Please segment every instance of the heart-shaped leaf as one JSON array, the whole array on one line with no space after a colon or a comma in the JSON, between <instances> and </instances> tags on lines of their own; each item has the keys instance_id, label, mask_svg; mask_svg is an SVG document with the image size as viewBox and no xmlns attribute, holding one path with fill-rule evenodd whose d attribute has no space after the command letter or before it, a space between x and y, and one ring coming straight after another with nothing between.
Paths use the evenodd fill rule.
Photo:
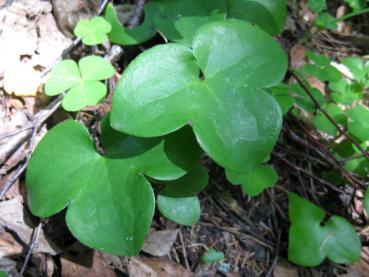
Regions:
<instances>
[{"instance_id":1,"label":"heart-shaped leaf","mask_svg":"<svg viewBox=\"0 0 369 277\"><path fill-rule=\"evenodd\" d=\"M250 172L246 174L240 174L227 171L226 172L227 179L234 185L242 185L243 192L250 196L256 196L263 192L263 190L271 187L275 185L278 179L278 176L276 172L273 167L266 165L259 165L254 169Z\"/></svg>"},{"instance_id":2,"label":"heart-shaped leaf","mask_svg":"<svg viewBox=\"0 0 369 277\"><path fill-rule=\"evenodd\" d=\"M258 25L271 34L274 35L281 33L284 29L285 24L287 16L286 5L286 0L228 0L229 12L228 16L231 18L241 19L243 20L252 22Z\"/></svg>"},{"instance_id":3,"label":"heart-shaped leaf","mask_svg":"<svg viewBox=\"0 0 369 277\"><path fill-rule=\"evenodd\" d=\"M108 5L105 16L112 26L112 31L109 35L110 40L118 44L128 45L141 43L153 37L157 30L169 40L190 46L196 33L203 25L213 21L220 21L226 19L226 17L240 19L258 24L268 32L273 35L282 32L284 28L286 17L286 0L255 0L251 1L247 0L229 0L227 10L227 1L223 0L179 0L175 1L169 0L152 0L145 5L145 19L142 25L132 29L125 28L120 22L112 5Z\"/></svg>"},{"instance_id":4,"label":"heart-shaped leaf","mask_svg":"<svg viewBox=\"0 0 369 277\"><path fill-rule=\"evenodd\" d=\"M286 56L278 44L266 33L257 26L236 20L208 23L200 29L194 40L193 49L175 44L169 44L157 46L139 55L125 71L117 87L113 100L111 123L116 130L142 137L153 137L171 133L190 122L200 145L217 163L234 172L247 173L262 161L269 154L277 139L281 128L282 114L278 103L262 89L279 83L284 76L287 66Z\"/></svg>"},{"instance_id":5,"label":"heart-shaped leaf","mask_svg":"<svg viewBox=\"0 0 369 277\"><path fill-rule=\"evenodd\" d=\"M104 43L105 40L107 40L107 33L111 32L112 27L108 21L102 17L94 17L91 19L81 19L77 24L74 30L74 33L77 37L82 39L82 42L86 45L95 45Z\"/></svg>"},{"instance_id":6,"label":"heart-shaped leaf","mask_svg":"<svg viewBox=\"0 0 369 277\"><path fill-rule=\"evenodd\" d=\"M200 201L196 195L204 189L208 183L208 174L206 170L203 166L198 165L193 170L183 177L177 180L166 183L166 187L160 192L157 198L157 205L161 213L167 218L179 224L188 225L192 225L197 223L200 217Z\"/></svg>"},{"instance_id":7,"label":"heart-shaped leaf","mask_svg":"<svg viewBox=\"0 0 369 277\"><path fill-rule=\"evenodd\" d=\"M289 193L289 215L291 222L289 233L289 241L288 256L290 261L303 266L316 266L323 262L326 257L336 263L353 263L359 260L361 249L361 242L355 230L347 220L338 216L332 216L323 226L322 222L325 215L323 210L311 203L293 193Z\"/></svg>"},{"instance_id":8,"label":"heart-shaped leaf","mask_svg":"<svg viewBox=\"0 0 369 277\"><path fill-rule=\"evenodd\" d=\"M45 95L53 96L64 92L68 92L62 103L63 108L68 111L77 111L89 105L96 105L104 98L107 92L106 86L99 81L109 78L114 75L115 71L114 67L107 61L101 57L95 56L87 56L79 60L78 67L75 61L71 60L66 60L62 61L53 68L45 85Z\"/></svg>"},{"instance_id":9,"label":"heart-shaped leaf","mask_svg":"<svg viewBox=\"0 0 369 277\"><path fill-rule=\"evenodd\" d=\"M144 175L161 180L175 179L184 175L194 164L199 157L198 147L189 128L185 128L167 137L148 139L136 138L120 134L124 139L120 143L106 148L110 150L106 156L102 156L96 152L93 142L86 129L83 125L72 120L68 120L51 129L37 147L31 159L27 170L26 179L29 201L29 206L33 214L43 218L48 217L68 207L66 218L68 227L76 238L88 246L119 255L134 255L138 254L149 228L154 211L155 201L153 192L150 185ZM184 147L192 150L192 159L180 159ZM107 137L114 133L105 126L103 130L108 131ZM133 144L137 148L128 148ZM181 164L177 164L177 160L182 160ZM123 149L130 149L125 153ZM115 139L119 138L117 133Z\"/></svg>"}]
</instances>

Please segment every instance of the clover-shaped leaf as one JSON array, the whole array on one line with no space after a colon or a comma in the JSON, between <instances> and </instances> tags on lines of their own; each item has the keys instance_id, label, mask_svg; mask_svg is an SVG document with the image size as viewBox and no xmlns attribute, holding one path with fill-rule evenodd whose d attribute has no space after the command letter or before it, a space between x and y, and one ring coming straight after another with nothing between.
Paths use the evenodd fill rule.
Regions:
<instances>
[{"instance_id":1,"label":"clover-shaped leaf","mask_svg":"<svg viewBox=\"0 0 369 277\"><path fill-rule=\"evenodd\" d=\"M254 169L250 172L246 174L242 174L236 173L230 171L226 171L227 178L232 184L237 185L241 185L243 192L250 196L256 196L263 192L262 191L275 185L278 179L277 173L272 166L264 165L259 165Z\"/></svg>"},{"instance_id":2,"label":"clover-shaped leaf","mask_svg":"<svg viewBox=\"0 0 369 277\"><path fill-rule=\"evenodd\" d=\"M192 126L200 146L218 163L233 172L246 173L263 161L274 145L281 129L282 115L279 105L263 88L272 86L280 82L285 73L287 65L286 55L275 40L257 26L236 20L208 23L201 28L194 39L193 49L178 44L169 44L157 46L139 55L125 71L118 85L113 100L111 123L114 129L137 136L154 137L170 133L187 124Z\"/></svg>"},{"instance_id":3,"label":"clover-shaped leaf","mask_svg":"<svg viewBox=\"0 0 369 277\"><path fill-rule=\"evenodd\" d=\"M289 215L291 222L289 233L289 240L288 257L290 261L303 266L318 266L326 257L336 263L353 263L359 260L361 249L361 242L355 230L347 220L338 216L332 216L324 225L322 222L325 216L324 211L318 207L293 193L289 193Z\"/></svg>"},{"instance_id":4,"label":"clover-shaped leaf","mask_svg":"<svg viewBox=\"0 0 369 277\"><path fill-rule=\"evenodd\" d=\"M96 105L104 98L107 92L106 86L99 81L109 78L114 75L115 71L114 67L107 61L101 57L95 56L88 56L79 60L79 64L72 60L63 60L53 68L45 85L45 95L54 96L66 92L67 93L62 103L63 108L68 111L77 111L89 105Z\"/></svg>"},{"instance_id":5,"label":"clover-shaped leaf","mask_svg":"<svg viewBox=\"0 0 369 277\"><path fill-rule=\"evenodd\" d=\"M368 119L369 115L369 109L361 105L359 105L347 111L348 114L350 118L350 120L348 124L348 132L357 138L362 142L369 141L369 123L367 119Z\"/></svg>"},{"instance_id":6,"label":"clover-shaped leaf","mask_svg":"<svg viewBox=\"0 0 369 277\"><path fill-rule=\"evenodd\" d=\"M173 134L166 137L149 139L137 138L117 133L109 129L106 125L102 128L112 140L104 140L115 144L105 147L108 151L105 157L96 152L93 141L83 125L72 120L68 120L50 130L37 147L31 158L26 176L26 180L29 199L29 206L33 214L43 218L48 217L68 207L66 218L69 229L76 238L88 246L119 255L134 255L138 254L149 228L154 211L155 203L153 191L145 176L151 177L159 180L171 180L179 178L192 168L201 154L192 133L190 128L184 128ZM182 149L187 149L191 154L187 155ZM191 156L183 160L183 156Z\"/></svg>"},{"instance_id":7,"label":"clover-shaped leaf","mask_svg":"<svg viewBox=\"0 0 369 277\"><path fill-rule=\"evenodd\" d=\"M286 5L286 1L284 0L228 0L229 12L228 17L233 18L240 19L252 22L258 25L271 34L274 35L278 34L282 32L284 28L287 16Z\"/></svg>"},{"instance_id":8,"label":"clover-shaped leaf","mask_svg":"<svg viewBox=\"0 0 369 277\"><path fill-rule=\"evenodd\" d=\"M316 115L313 120L313 122L316 128L326 133L331 136L335 136L339 133L335 125L334 126L323 113L319 111ZM323 106L323 108L333 120L337 123L345 126L347 122L347 117L339 106L333 103Z\"/></svg>"},{"instance_id":9,"label":"clover-shaped leaf","mask_svg":"<svg viewBox=\"0 0 369 277\"><path fill-rule=\"evenodd\" d=\"M102 44L108 38L107 35L112 29L112 27L108 21L102 17L97 16L90 19L81 19L77 24L74 30L74 34L79 38L81 38L83 43L90 46L93 45Z\"/></svg>"},{"instance_id":10,"label":"clover-shaped leaf","mask_svg":"<svg viewBox=\"0 0 369 277\"><path fill-rule=\"evenodd\" d=\"M166 187L160 192L157 198L157 205L161 213L168 219L180 224L187 225L192 225L197 223L200 217L200 202L197 196L197 194L203 190L208 183L208 174L206 170L203 166L198 165L193 170L183 177L177 180L166 183Z\"/></svg>"},{"instance_id":11,"label":"clover-shaped leaf","mask_svg":"<svg viewBox=\"0 0 369 277\"><path fill-rule=\"evenodd\" d=\"M169 0L152 0L145 5L145 19L142 25L131 29L126 28L120 23L113 6L109 5L106 10L105 18L112 24L112 31L109 35L110 40L116 43L127 45L135 44L143 42L153 37L157 31L171 41L187 45L191 45L196 32L204 25L210 22L224 20L226 17L240 19L258 24L268 32L272 34L277 34L283 31L286 17L286 4L285 0L262 1L260 0L233 0L229 1L221 0L179 0L175 1Z\"/></svg>"}]
</instances>

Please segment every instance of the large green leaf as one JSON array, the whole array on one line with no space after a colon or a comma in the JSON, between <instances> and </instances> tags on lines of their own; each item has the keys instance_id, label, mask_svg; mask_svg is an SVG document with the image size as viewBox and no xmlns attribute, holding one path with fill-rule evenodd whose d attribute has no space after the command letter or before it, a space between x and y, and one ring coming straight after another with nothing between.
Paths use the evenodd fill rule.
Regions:
<instances>
[{"instance_id":1,"label":"large green leaf","mask_svg":"<svg viewBox=\"0 0 369 277\"><path fill-rule=\"evenodd\" d=\"M338 263L353 263L359 260L361 249L361 242L355 230L347 220L338 216L332 216L323 226L322 222L325 216L324 211L318 207L293 193L289 193L289 215L291 222L289 233L289 241L288 256L290 261L303 266L316 266L323 262L326 257L332 261Z\"/></svg>"},{"instance_id":2,"label":"large green leaf","mask_svg":"<svg viewBox=\"0 0 369 277\"><path fill-rule=\"evenodd\" d=\"M258 25L271 34L274 35L281 33L283 30L285 25L287 13L286 8L286 0L228 0L229 13L228 16L232 18L240 19L252 22Z\"/></svg>"},{"instance_id":3,"label":"large green leaf","mask_svg":"<svg viewBox=\"0 0 369 277\"><path fill-rule=\"evenodd\" d=\"M150 185L146 179L145 175L158 179L169 180L178 178L184 175L192 166L199 157L199 152L194 139L184 138L185 142L178 143L182 138L176 134L170 136L178 136L174 139L169 136L146 141L141 139L125 136L125 143L115 145L116 151L108 147L116 155L110 155L102 156L96 152L93 141L89 135L87 130L82 124L70 120L60 124L49 131L37 147L30 161L26 176L26 180L29 199L29 206L33 214L43 218L51 216L68 206L66 219L69 229L76 238L88 246L119 255L137 255L143 243L151 222L154 210L154 195ZM189 160L183 160L193 164L178 164L179 156L184 154L182 145L193 150L193 158ZM120 150L132 144L136 145L136 150L127 155ZM111 132L106 126L102 129L111 134Z\"/></svg>"},{"instance_id":4,"label":"large green leaf","mask_svg":"<svg viewBox=\"0 0 369 277\"><path fill-rule=\"evenodd\" d=\"M112 126L117 130L137 136L146 137L154 137L170 133L189 123L193 128L200 146L217 162L224 167L235 172L246 173L260 163L269 154L277 139L281 128L282 116L278 102L261 88L269 87L279 83L284 76L287 66L286 56L278 44L266 33L257 26L237 20L228 21L208 23L201 28L194 39L193 49L178 44L169 44L157 46L139 55L125 71L117 87L113 100L111 119Z\"/></svg>"},{"instance_id":5,"label":"large green leaf","mask_svg":"<svg viewBox=\"0 0 369 277\"><path fill-rule=\"evenodd\" d=\"M162 214L169 219L177 223L187 225L192 225L197 223L200 217L200 201L196 195L204 189L208 183L208 174L206 170L203 166L198 165L193 170L183 177L177 180L166 183L166 187L160 192L157 198L157 206Z\"/></svg>"}]
</instances>

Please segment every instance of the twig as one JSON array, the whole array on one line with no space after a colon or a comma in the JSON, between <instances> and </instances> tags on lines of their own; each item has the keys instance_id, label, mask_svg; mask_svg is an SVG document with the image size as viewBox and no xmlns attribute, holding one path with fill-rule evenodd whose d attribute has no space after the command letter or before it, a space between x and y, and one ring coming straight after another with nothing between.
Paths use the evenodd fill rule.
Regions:
<instances>
[{"instance_id":1,"label":"twig","mask_svg":"<svg viewBox=\"0 0 369 277\"><path fill-rule=\"evenodd\" d=\"M182 252L186 267L190 272L190 267L188 262L187 257L186 249L184 243L183 236L181 230L179 232L179 236L181 244Z\"/></svg>"},{"instance_id":2,"label":"twig","mask_svg":"<svg viewBox=\"0 0 369 277\"><path fill-rule=\"evenodd\" d=\"M350 142L356 146L365 157L369 162L369 154L348 134L343 130L342 129L330 115L323 109L321 107L317 100L315 98L310 91L310 90L301 78L295 73L291 71L290 72L290 73L295 79L302 88L307 94L314 104L316 108L317 109L333 124L339 133L340 134L346 137Z\"/></svg>"},{"instance_id":3,"label":"twig","mask_svg":"<svg viewBox=\"0 0 369 277\"><path fill-rule=\"evenodd\" d=\"M29 249L28 250L25 260L22 266L22 268L20 272L20 276L23 276L25 270L30 258L32 254L34 249L36 248L38 239L40 235L43 224L41 221L36 228L35 227L34 231Z\"/></svg>"},{"instance_id":4,"label":"twig","mask_svg":"<svg viewBox=\"0 0 369 277\"><path fill-rule=\"evenodd\" d=\"M136 6L132 16L129 20L127 25L132 28L138 25L141 17L143 13L146 0L137 0Z\"/></svg>"}]
</instances>

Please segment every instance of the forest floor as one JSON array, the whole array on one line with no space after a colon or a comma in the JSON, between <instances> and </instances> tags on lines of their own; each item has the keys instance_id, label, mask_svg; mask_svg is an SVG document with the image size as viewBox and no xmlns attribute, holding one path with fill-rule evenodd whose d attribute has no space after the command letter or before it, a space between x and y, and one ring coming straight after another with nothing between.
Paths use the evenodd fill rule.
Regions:
<instances>
[{"instance_id":1,"label":"forest floor","mask_svg":"<svg viewBox=\"0 0 369 277\"><path fill-rule=\"evenodd\" d=\"M202 211L200 222L192 227L180 226L167 220L158 213L155 214L150 233L140 257L123 258L92 250L78 243L69 232L64 221L64 211L47 220L40 232L33 253L24 269L24 276L237 276L267 276L284 277L307 276L369 276L369 231L366 227L369 219L363 210L363 191L347 184L343 189L332 186L321 178L323 171L332 167L328 160L324 137L291 114L287 114L279 141L272 154L272 162L279 175L278 184L257 197L242 196L241 188L228 184L222 169L204 157L203 162L209 170L211 178L207 189L200 195ZM1 24L0 43L0 192L9 184L13 184L0 199L0 271L11 269L15 276L22 270L38 222L28 211L23 168L29 152L51 127L71 116L60 109L50 110L51 99L45 96L31 77L33 67L39 72L51 65L73 41L59 31L52 13L51 4L47 1L14 1L9 5L0 0L0 20ZM298 267L287 262L288 229L289 225L287 191L294 191L317 204L322 204L329 213L341 215L349 219L360 233L363 244L362 259L356 265L342 266L326 261L321 266L313 268ZM319 30L310 23L316 15L309 11L303 1L294 1L288 8L288 23L285 31L277 38L289 56L291 69L306 64L305 51L309 49L333 58L354 55L364 56L369 54L369 15L363 15L341 25L338 31ZM99 131L96 123L109 109L111 105L107 102L101 105L87 108L77 114L77 118L93 129ZM163 42L159 35L153 42L136 47L127 47L116 66L120 73L136 55L153 44ZM201 262L202 255L210 248L223 252L226 258L220 263L208 265ZM329 1L332 14L343 13L340 1ZM31 130L42 116L49 117L36 133ZM86 50L80 45L68 54L78 57ZM35 86L34 95L24 95L22 86ZM11 87L19 93L9 94L5 92L5 87ZM5 84L4 71L11 76ZM8 68L15 68L17 74L12 73ZM24 78L20 80L20 72Z\"/></svg>"}]
</instances>

